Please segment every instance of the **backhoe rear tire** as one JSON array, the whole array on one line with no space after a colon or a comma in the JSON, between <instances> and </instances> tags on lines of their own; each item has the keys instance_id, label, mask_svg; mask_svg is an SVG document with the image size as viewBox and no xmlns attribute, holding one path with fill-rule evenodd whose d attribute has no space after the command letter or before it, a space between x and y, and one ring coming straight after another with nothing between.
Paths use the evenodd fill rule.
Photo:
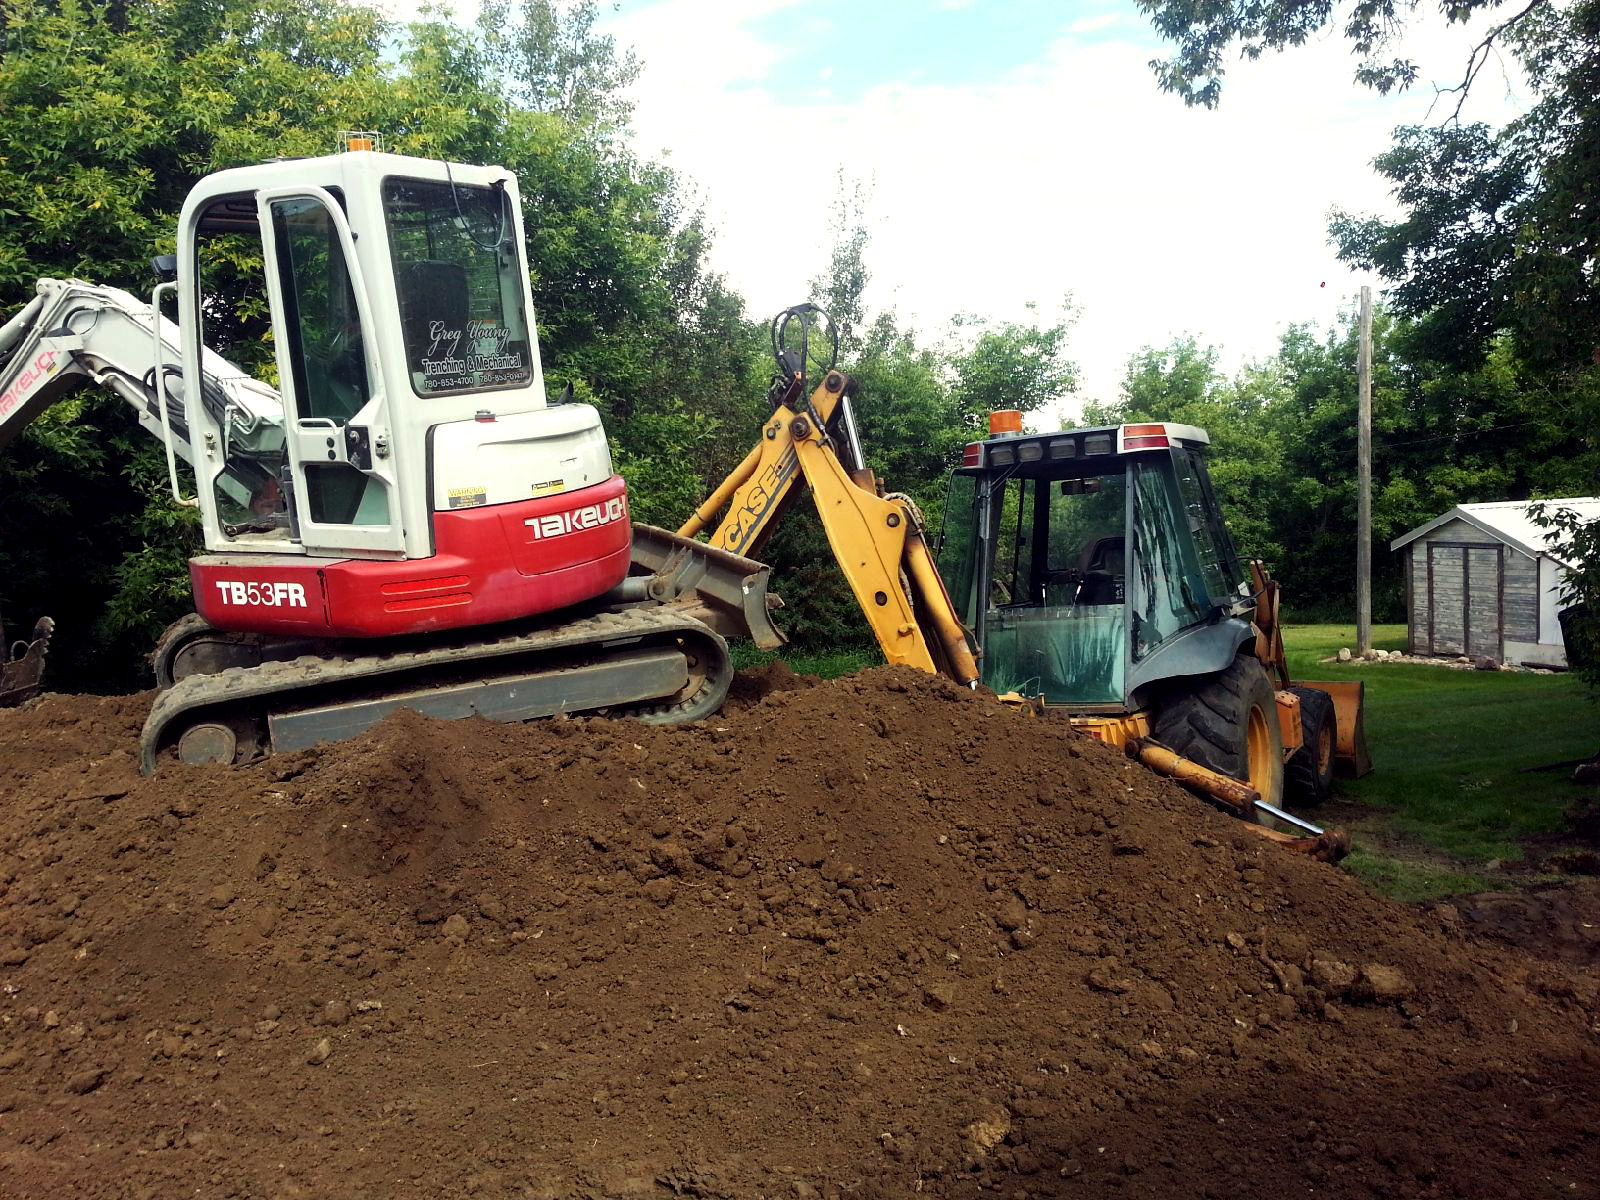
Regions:
<instances>
[{"instance_id":1,"label":"backhoe rear tire","mask_svg":"<svg viewBox=\"0 0 1600 1200\"><path fill-rule=\"evenodd\" d=\"M1334 777L1337 741L1337 719L1332 696L1316 688L1292 688L1292 692L1299 698L1303 741L1302 746L1291 755L1285 764L1285 792L1291 803L1319 804L1331 795Z\"/></svg>"},{"instance_id":2,"label":"backhoe rear tire","mask_svg":"<svg viewBox=\"0 0 1600 1200\"><path fill-rule=\"evenodd\" d=\"M1274 691L1259 660L1243 653L1229 667L1214 675L1175 680L1158 703L1151 724L1155 739L1180 755L1220 773L1249 783L1266 803L1281 807L1284 787L1282 740ZM1258 819L1264 824L1277 824L1263 813Z\"/></svg>"}]
</instances>

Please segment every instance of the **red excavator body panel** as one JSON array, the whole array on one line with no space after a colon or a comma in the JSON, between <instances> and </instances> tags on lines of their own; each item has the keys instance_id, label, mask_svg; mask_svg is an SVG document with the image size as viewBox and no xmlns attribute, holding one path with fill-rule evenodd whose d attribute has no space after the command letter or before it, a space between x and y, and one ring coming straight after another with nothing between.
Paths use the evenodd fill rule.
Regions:
<instances>
[{"instance_id":1,"label":"red excavator body panel","mask_svg":"<svg viewBox=\"0 0 1600 1200\"><path fill-rule=\"evenodd\" d=\"M598 596L619 584L629 570L631 539L625 484L617 475L601 484L556 496L433 514L436 553L431 558L400 561L209 555L190 560L195 609L208 623L221 630L302 636L376 638L494 624L563 608Z\"/></svg>"}]
</instances>

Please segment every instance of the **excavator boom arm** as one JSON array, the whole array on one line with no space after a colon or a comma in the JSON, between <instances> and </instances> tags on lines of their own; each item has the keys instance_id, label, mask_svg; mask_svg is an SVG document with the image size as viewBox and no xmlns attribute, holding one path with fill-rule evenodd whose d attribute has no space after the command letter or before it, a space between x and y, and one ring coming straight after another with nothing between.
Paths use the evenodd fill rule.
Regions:
<instances>
[{"instance_id":1,"label":"excavator boom arm","mask_svg":"<svg viewBox=\"0 0 1600 1200\"><path fill-rule=\"evenodd\" d=\"M166 441L157 391L165 394L171 446L186 461L190 456L178 327L129 292L76 280L40 279L34 299L0 328L0 449L4 448L47 408L83 385L98 384L124 400L151 436ZM200 399L230 433L258 441L282 438L283 409L277 393L209 349L204 352ZM166 386L157 389L158 366Z\"/></svg>"}]
</instances>

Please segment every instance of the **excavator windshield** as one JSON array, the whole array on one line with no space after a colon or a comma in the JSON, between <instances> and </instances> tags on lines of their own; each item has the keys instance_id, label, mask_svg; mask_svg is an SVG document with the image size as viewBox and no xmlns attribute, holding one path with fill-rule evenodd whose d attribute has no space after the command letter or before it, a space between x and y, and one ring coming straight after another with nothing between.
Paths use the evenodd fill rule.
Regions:
<instances>
[{"instance_id":1,"label":"excavator windshield","mask_svg":"<svg viewBox=\"0 0 1600 1200\"><path fill-rule=\"evenodd\" d=\"M384 182L383 193L406 355L413 389L419 396L526 385L533 379L532 356L522 296L524 275L507 193L503 189L393 178Z\"/></svg>"}]
</instances>

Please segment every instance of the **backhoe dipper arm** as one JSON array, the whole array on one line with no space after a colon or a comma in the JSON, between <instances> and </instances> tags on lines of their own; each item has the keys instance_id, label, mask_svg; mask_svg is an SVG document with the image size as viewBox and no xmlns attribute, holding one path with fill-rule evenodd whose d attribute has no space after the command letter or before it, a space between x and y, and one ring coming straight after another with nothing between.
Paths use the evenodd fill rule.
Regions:
<instances>
[{"instance_id":1,"label":"backhoe dipper arm","mask_svg":"<svg viewBox=\"0 0 1600 1200\"><path fill-rule=\"evenodd\" d=\"M749 557L755 557L794 498L801 479L810 487L831 548L889 663L903 663L971 685L979 678L975 659L923 536L921 516L906 498L881 494L871 471L862 466L847 472L828 429L846 416L851 381L845 374L831 370L811 395L807 411L797 411L800 394L798 377L778 400L757 445L677 533L692 538L726 505L727 513L709 539L712 546Z\"/></svg>"}]
</instances>

